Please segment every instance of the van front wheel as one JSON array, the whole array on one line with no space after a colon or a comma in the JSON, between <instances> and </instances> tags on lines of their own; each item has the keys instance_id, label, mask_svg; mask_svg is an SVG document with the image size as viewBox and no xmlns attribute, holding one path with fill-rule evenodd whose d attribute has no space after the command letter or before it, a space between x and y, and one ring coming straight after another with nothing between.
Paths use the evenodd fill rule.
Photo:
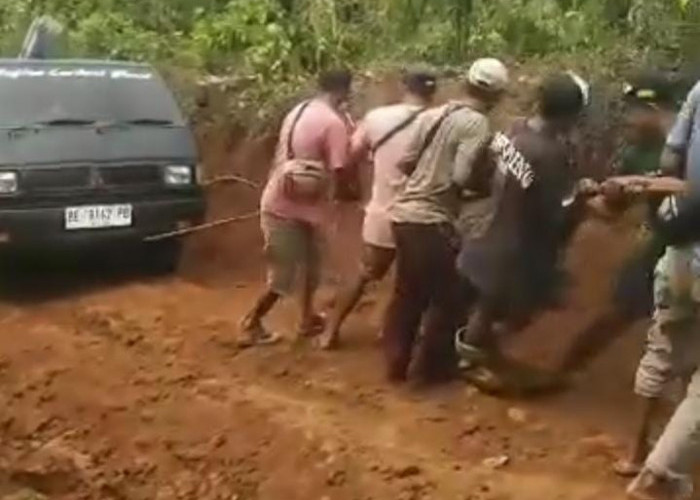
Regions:
<instances>
[{"instance_id":1,"label":"van front wheel","mask_svg":"<svg viewBox=\"0 0 700 500\"><path fill-rule=\"evenodd\" d=\"M146 247L146 270L154 274L161 275L171 274L177 271L182 253L183 248L182 241L175 239L151 243Z\"/></svg>"}]
</instances>

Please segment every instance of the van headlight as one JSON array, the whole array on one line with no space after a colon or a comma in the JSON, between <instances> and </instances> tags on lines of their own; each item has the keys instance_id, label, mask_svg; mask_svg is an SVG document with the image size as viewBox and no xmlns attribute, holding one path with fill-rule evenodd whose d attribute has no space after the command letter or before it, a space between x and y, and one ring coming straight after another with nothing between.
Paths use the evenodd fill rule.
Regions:
<instances>
[{"instance_id":1,"label":"van headlight","mask_svg":"<svg viewBox=\"0 0 700 500\"><path fill-rule=\"evenodd\" d=\"M171 165L164 168L164 181L166 185L177 186L189 185L193 183L193 169L191 166L179 165Z\"/></svg>"},{"instance_id":2,"label":"van headlight","mask_svg":"<svg viewBox=\"0 0 700 500\"><path fill-rule=\"evenodd\" d=\"M0 172L0 194L11 194L17 192L18 188L18 177L16 172L8 171Z\"/></svg>"}]
</instances>

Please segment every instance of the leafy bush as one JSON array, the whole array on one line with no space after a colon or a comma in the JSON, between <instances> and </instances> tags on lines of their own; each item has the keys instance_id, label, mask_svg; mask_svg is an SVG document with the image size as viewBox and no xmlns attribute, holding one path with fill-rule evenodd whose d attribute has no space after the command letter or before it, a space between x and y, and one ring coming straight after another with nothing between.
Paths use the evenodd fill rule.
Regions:
<instances>
[{"instance_id":1,"label":"leafy bush","mask_svg":"<svg viewBox=\"0 0 700 500\"><path fill-rule=\"evenodd\" d=\"M340 65L367 67L377 64L423 61L442 66L462 66L475 56L489 54L513 60L552 58L569 61L603 74L651 61L670 64L693 56L700 37L700 0L23 0L0 0L0 53L12 56L18 52L25 29L35 15L50 14L68 27L70 56L146 60L195 72L231 75L252 82L254 97L271 98L277 92L293 91L310 75L325 67Z\"/></svg>"}]
</instances>

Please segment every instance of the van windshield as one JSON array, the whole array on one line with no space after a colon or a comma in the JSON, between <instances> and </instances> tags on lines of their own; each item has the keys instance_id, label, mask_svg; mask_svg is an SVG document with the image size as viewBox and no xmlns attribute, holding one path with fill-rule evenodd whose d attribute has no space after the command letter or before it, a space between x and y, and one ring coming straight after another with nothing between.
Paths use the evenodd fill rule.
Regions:
<instances>
[{"instance_id":1,"label":"van windshield","mask_svg":"<svg viewBox=\"0 0 700 500\"><path fill-rule=\"evenodd\" d=\"M50 65L27 62L28 64L0 66L0 128L30 126L36 124L51 125L76 125L100 122L116 122L128 124L182 124L183 118L172 95L158 75L147 67L110 67Z\"/></svg>"}]
</instances>

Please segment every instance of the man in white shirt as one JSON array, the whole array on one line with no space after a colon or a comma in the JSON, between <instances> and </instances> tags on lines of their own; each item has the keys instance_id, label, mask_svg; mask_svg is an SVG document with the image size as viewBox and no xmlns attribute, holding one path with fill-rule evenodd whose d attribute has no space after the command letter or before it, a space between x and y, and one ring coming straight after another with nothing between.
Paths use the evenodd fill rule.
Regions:
<instances>
[{"instance_id":1,"label":"man in white shirt","mask_svg":"<svg viewBox=\"0 0 700 500\"><path fill-rule=\"evenodd\" d=\"M353 136L351 155L355 158L371 157L373 168L372 192L370 200L366 207L362 234L364 243L363 254L359 275L349 288L339 293L336 307L332 313L326 330L320 340L321 348L334 349L338 347L341 328L346 318L356 306L370 283L381 280L386 274L394 261L396 250L388 210L405 184L406 175L397 167L402 158L419 117L432 103L437 87L436 77L432 73L421 71L411 71L406 74L403 81L405 93L401 103L377 108L367 114Z\"/></svg>"}]
</instances>

